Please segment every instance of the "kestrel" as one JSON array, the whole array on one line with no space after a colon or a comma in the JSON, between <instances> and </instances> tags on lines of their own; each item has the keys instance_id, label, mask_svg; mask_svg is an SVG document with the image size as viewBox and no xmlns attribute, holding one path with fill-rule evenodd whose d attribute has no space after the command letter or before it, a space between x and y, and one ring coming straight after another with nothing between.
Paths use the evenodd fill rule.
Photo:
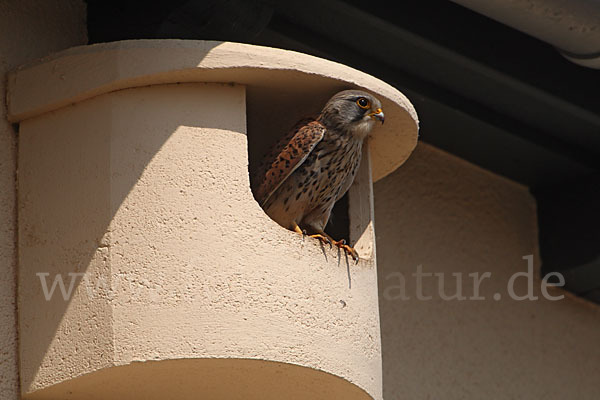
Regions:
<instances>
[{"instance_id":1,"label":"kestrel","mask_svg":"<svg viewBox=\"0 0 600 400\"><path fill-rule=\"evenodd\" d=\"M358 260L358 253L343 240L337 241L324 232L334 205L348 190L354 179L360 163L363 141L372 129L376 121L384 123L384 114L379 100L370 94L360 90L346 90L336 94L329 100L316 118L309 118L299 121L289 133L277 143L265 157L257 169L257 174L253 180L255 197L268 215L280 225L303 235L307 234L324 242L344 249L354 260Z\"/></svg>"}]
</instances>

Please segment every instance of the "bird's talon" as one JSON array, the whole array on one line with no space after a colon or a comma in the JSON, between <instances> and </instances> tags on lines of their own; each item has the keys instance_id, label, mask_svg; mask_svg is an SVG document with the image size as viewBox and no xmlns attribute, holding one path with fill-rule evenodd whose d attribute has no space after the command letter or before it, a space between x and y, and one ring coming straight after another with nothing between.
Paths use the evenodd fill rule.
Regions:
<instances>
[{"instance_id":1,"label":"bird's talon","mask_svg":"<svg viewBox=\"0 0 600 400\"><path fill-rule=\"evenodd\" d=\"M330 249L332 247L332 243L330 239L320 234L313 234L315 235L310 235L310 237L318 239L323 243L326 243L330 245Z\"/></svg>"},{"instance_id":2,"label":"bird's talon","mask_svg":"<svg viewBox=\"0 0 600 400\"><path fill-rule=\"evenodd\" d=\"M359 258L358 254L355 249L346 244L345 238L341 240L333 243L339 248L344 249L345 253L349 255L350 255L355 262L358 262Z\"/></svg>"}]
</instances>

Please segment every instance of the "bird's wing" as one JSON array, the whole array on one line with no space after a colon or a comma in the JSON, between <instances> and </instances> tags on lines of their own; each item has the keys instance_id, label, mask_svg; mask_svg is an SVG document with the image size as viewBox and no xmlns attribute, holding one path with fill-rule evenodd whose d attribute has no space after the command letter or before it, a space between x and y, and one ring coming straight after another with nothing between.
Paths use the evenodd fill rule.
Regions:
<instances>
[{"instance_id":1,"label":"bird's wing","mask_svg":"<svg viewBox=\"0 0 600 400\"><path fill-rule=\"evenodd\" d=\"M313 119L306 119L297 123L290 133L276 144L271 151L265 158L262 165L259 168L257 179L259 185L255 191L255 195L259 203L262 207L271 196L292 173L303 163L314 148L323 138L326 128L319 122Z\"/></svg>"}]
</instances>

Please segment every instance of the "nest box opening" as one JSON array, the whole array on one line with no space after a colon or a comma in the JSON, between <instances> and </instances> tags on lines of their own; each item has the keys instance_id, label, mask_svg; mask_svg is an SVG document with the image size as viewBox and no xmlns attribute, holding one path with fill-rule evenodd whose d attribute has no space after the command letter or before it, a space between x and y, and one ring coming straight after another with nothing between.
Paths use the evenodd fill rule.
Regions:
<instances>
[{"instance_id":1,"label":"nest box opening","mask_svg":"<svg viewBox=\"0 0 600 400\"><path fill-rule=\"evenodd\" d=\"M253 194L256 198L255 190L259 182L253 182L256 178L255 173L258 165L274 144L289 132L292 127L301 119L318 115L322 108L330 97L338 92L334 89L325 91L309 92L305 90L301 91L283 91L272 88L248 87L246 95L248 148L249 156L249 170ZM326 233L338 240L343 239L350 242L350 221L348 199L348 194L345 194L335 205L325 230ZM338 90L343 90L347 88L342 86Z\"/></svg>"}]
</instances>

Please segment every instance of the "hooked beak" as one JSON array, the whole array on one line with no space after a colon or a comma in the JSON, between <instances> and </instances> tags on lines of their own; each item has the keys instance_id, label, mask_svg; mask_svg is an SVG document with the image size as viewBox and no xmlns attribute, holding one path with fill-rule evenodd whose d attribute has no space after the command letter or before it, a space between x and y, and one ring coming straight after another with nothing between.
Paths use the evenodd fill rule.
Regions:
<instances>
[{"instance_id":1,"label":"hooked beak","mask_svg":"<svg viewBox=\"0 0 600 400\"><path fill-rule=\"evenodd\" d=\"M384 121L384 114L381 108L378 108L373 112L369 114L369 116L380 121L383 125Z\"/></svg>"}]
</instances>

